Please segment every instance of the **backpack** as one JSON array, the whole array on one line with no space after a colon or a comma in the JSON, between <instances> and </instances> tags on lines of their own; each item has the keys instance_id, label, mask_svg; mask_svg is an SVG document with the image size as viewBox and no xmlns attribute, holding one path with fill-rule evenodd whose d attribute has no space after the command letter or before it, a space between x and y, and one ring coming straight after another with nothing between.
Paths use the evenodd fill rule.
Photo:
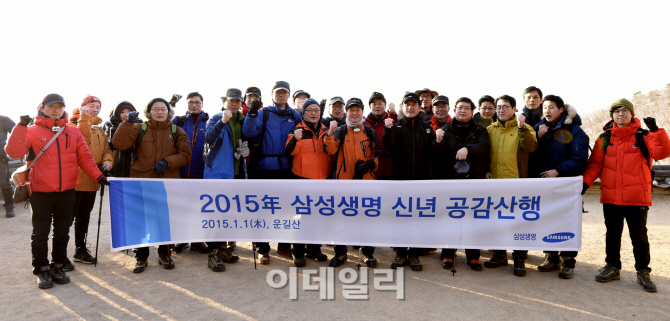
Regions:
<instances>
[{"instance_id":1,"label":"backpack","mask_svg":"<svg viewBox=\"0 0 670 321\"><path fill-rule=\"evenodd\" d=\"M142 139L147 132L148 128L148 122L143 122L141 126L141 128L137 136L137 137L135 145L135 151L133 155L133 161L136 161L138 157L139 151L139 147ZM177 125L173 124L171 124L171 128L172 136L174 141L174 145L175 149L177 149L178 141L178 134Z\"/></svg>"},{"instance_id":2,"label":"backpack","mask_svg":"<svg viewBox=\"0 0 670 321\"><path fill-rule=\"evenodd\" d=\"M347 124L338 127L346 130L340 130L338 139L339 139L338 149L334 156L333 166L331 166L332 170L332 174L331 175L333 179L337 178L338 171L337 166L337 160L343 144L345 138L348 132ZM379 143L376 139L375 141L374 130L370 127L364 124L363 128L365 134L371 142L375 143L375 148L381 148ZM345 160L343 159L342 167L346 167Z\"/></svg>"},{"instance_id":3,"label":"backpack","mask_svg":"<svg viewBox=\"0 0 670 321\"><path fill-rule=\"evenodd\" d=\"M652 189L653 187L653 179L655 175L655 171L651 167L649 164L651 159L649 151L643 138L649 134L649 130L644 129L640 128L635 132L636 140L635 146L637 146L646 160L646 163L650 170L652 178ZM606 156L607 149L610 144L611 135L611 131L606 131L599 136L603 139L603 147L604 153Z\"/></svg>"}]
</instances>

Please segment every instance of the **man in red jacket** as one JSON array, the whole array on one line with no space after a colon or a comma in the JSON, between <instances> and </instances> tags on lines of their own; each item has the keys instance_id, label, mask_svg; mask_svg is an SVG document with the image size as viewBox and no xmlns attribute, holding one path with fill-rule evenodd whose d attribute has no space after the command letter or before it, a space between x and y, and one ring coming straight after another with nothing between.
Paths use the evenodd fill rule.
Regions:
<instances>
[{"instance_id":1,"label":"man in red jacket","mask_svg":"<svg viewBox=\"0 0 670 321\"><path fill-rule=\"evenodd\" d=\"M80 168L98 184L110 185L105 177L98 168L82 134L77 128L66 125L68 119L63 98L57 94L50 94L45 97L40 105L33 125L29 126L31 119L28 115L21 116L19 124L14 129L5 148L6 153L13 158L20 158L27 154L27 159L30 163L60 129L66 127L50 146L46 148L29 173L29 179L32 191L30 198L33 231L31 241L33 273L38 276L38 287L44 289L52 287L54 281L59 284L69 283L70 279L63 270L63 263L68 262L67 255L68 236L75 200L75 187ZM53 222L52 261L49 265L48 254L48 237Z\"/></svg>"},{"instance_id":2,"label":"man in red jacket","mask_svg":"<svg viewBox=\"0 0 670 321\"><path fill-rule=\"evenodd\" d=\"M612 104L610 110L611 121L605 125L604 132L596 141L586 170L583 175L583 195L586 190L597 178L601 176L601 196L606 228L606 264L595 277L597 281L602 283L620 279L621 262L620 257L620 249L624 220L626 220L632 242L638 283L648 292L656 292L657 288L650 278L650 255L646 224L648 208L652 205L651 194L653 178L651 174L652 159L661 160L670 156L670 141L665 130L657 126L654 118L649 117L643 119L650 131L642 130L640 120L634 117L633 103L625 99L619 99Z\"/></svg>"}]
</instances>

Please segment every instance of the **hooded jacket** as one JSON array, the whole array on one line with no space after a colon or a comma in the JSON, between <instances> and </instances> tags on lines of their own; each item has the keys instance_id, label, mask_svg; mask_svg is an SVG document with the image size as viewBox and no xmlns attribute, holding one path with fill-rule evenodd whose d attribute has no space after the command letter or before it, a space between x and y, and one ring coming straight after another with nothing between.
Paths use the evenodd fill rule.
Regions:
<instances>
[{"instance_id":1,"label":"hooded jacket","mask_svg":"<svg viewBox=\"0 0 670 321\"><path fill-rule=\"evenodd\" d=\"M470 173L468 178L473 179L482 179L486 178L486 174L489 170L489 160L490 146L488 133L485 127L471 119L469 122L469 130L465 137L462 137L455 125L456 120L452 120L449 124L445 124L442 128L445 132L443 139L439 144L434 140L433 147L434 156L438 164L433 169L435 178L442 179L454 179L458 178L455 174L454 166L456 162L456 155L459 150L465 146L468 150L468 154L467 159L470 163Z\"/></svg>"},{"instance_id":2,"label":"hooded jacket","mask_svg":"<svg viewBox=\"0 0 670 321\"><path fill-rule=\"evenodd\" d=\"M550 128L542 137L538 137L538 149L531 155L535 156L538 167L538 172L529 172L529 177L540 177L541 172L554 169L558 172L560 177L578 176L582 174L587 165L588 159L589 138L581 128L581 119L577 113L575 108L569 105L565 105L565 109L560 119L555 126L544 118L533 127L537 135L540 125L546 125Z\"/></svg>"},{"instance_id":3,"label":"hooded jacket","mask_svg":"<svg viewBox=\"0 0 670 321\"><path fill-rule=\"evenodd\" d=\"M96 164L109 163L112 167L114 164L112 151L109 146L108 139L106 135L98 125L102 123L102 120L98 117L92 117L89 115L79 115L76 124L72 122L67 124L70 126L75 127L81 131ZM75 191L97 191L100 186L96 181L92 180L80 167Z\"/></svg>"},{"instance_id":4,"label":"hooded jacket","mask_svg":"<svg viewBox=\"0 0 670 321\"><path fill-rule=\"evenodd\" d=\"M113 112L109 122L110 126L105 131L108 138L110 149L112 150L114 165L110 174L114 177L130 177L130 167L132 160L133 149L123 150L117 150L112 143L113 137L121 122L120 116L124 109L128 109L131 111L136 111L135 107L128 101L122 101L116 107ZM135 122L140 123L144 122L139 117Z\"/></svg>"},{"instance_id":5,"label":"hooded jacket","mask_svg":"<svg viewBox=\"0 0 670 321\"><path fill-rule=\"evenodd\" d=\"M636 131L641 127L640 120L634 116L631 124L622 128L610 120L603 128L605 132L611 132L611 136L607 150L607 154L604 153L604 139L603 134L596 140L593 151L588 161L587 168L584 173L583 180L590 187L597 178L601 176L601 203L625 206L652 206L651 191L652 187L651 164L652 159L661 160L670 156L670 141L664 128L660 128L654 132L650 132L644 137L645 145L649 151L650 159L649 164L636 145Z\"/></svg>"},{"instance_id":6,"label":"hooded jacket","mask_svg":"<svg viewBox=\"0 0 670 321\"><path fill-rule=\"evenodd\" d=\"M428 121L422 121L422 113L413 118L407 118L401 109L399 115L399 121L390 128L384 127L383 138L384 145L390 153L393 159L393 165L392 178L398 180L417 180L430 178L430 168L433 161L431 157L432 151L432 143L435 138L435 132Z\"/></svg>"},{"instance_id":7,"label":"hooded jacket","mask_svg":"<svg viewBox=\"0 0 670 321\"><path fill-rule=\"evenodd\" d=\"M202 111L197 117L195 123L191 114L187 111L185 115L181 117L175 117L173 120L173 124L183 128L188 137L191 149L191 158L189 164L180 167L180 175L183 177L202 178L204 170L204 158L203 154L204 148L207 123L209 116L206 112Z\"/></svg>"},{"instance_id":8,"label":"hooded jacket","mask_svg":"<svg viewBox=\"0 0 670 321\"><path fill-rule=\"evenodd\" d=\"M33 126L16 126L13 130L5 147L5 151L10 157L18 159L30 152L28 166L37 154L49 141L57 133L51 130L53 126L66 127L60 135L45 151L30 171L29 178L33 192L60 192L70 190L75 188L79 174L80 167L89 177L98 180L102 175L95 162L82 133L72 126L66 126L67 121L67 112L58 120L51 119L41 115L36 116Z\"/></svg>"},{"instance_id":9,"label":"hooded jacket","mask_svg":"<svg viewBox=\"0 0 670 321\"><path fill-rule=\"evenodd\" d=\"M331 170L332 162L324 144L324 139L327 134L329 129L320 122L317 123L318 129L316 133L303 121L289 134L286 146L286 153L293 157L292 173L300 177L311 179L325 179L329 177ZM303 129L303 138L299 141L294 138L294 133L296 129Z\"/></svg>"},{"instance_id":10,"label":"hooded jacket","mask_svg":"<svg viewBox=\"0 0 670 321\"><path fill-rule=\"evenodd\" d=\"M324 139L328 154L331 155L336 155L333 179L353 179L355 174L356 162L360 160L367 162L374 159L375 164L375 168L364 174L362 179L375 179L375 171L378 165L378 156L381 151L379 141L375 132L371 130L372 136L372 140L366 135L364 125L353 128L348 127L347 124L337 127L331 136L326 135ZM342 142L340 148L340 140Z\"/></svg>"},{"instance_id":11,"label":"hooded jacket","mask_svg":"<svg viewBox=\"0 0 670 321\"><path fill-rule=\"evenodd\" d=\"M388 151L384 146L383 141L380 141L381 154L378 159L378 167L374 174L378 177L387 177L391 176L393 167L391 155ZM391 113L385 112L377 121L373 120L371 112L365 120L364 125L368 126L374 130L378 138L382 136L384 131L385 125L385 119L390 118L392 119L394 124L398 122L398 115L395 113Z\"/></svg>"},{"instance_id":12,"label":"hooded jacket","mask_svg":"<svg viewBox=\"0 0 670 321\"><path fill-rule=\"evenodd\" d=\"M0 157L4 157L5 155L5 147L7 140L8 136L9 135L16 124L8 117L4 116L0 116Z\"/></svg>"},{"instance_id":13,"label":"hooded jacket","mask_svg":"<svg viewBox=\"0 0 670 321\"><path fill-rule=\"evenodd\" d=\"M204 174L204 178L209 179L234 179L236 174L236 169L235 167L237 162L234 156L236 150L233 138L232 120L225 123L220 121L223 117L223 113L221 112L213 116L207 123L206 136L206 142L209 148L205 157ZM238 126L243 127L245 119L241 112L237 112L237 116L240 120ZM243 135L242 140L245 141L246 139Z\"/></svg>"},{"instance_id":14,"label":"hooded jacket","mask_svg":"<svg viewBox=\"0 0 670 321\"><path fill-rule=\"evenodd\" d=\"M489 135L489 140L491 147L490 157L491 159L490 172L494 178L528 178L528 160L529 154L537 149L537 142L536 135L532 127L527 124L520 128L518 126L517 117L515 114L513 118L507 121L503 125L499 119L487 128Z\"/></svg>"},{"instance_id":15,"label":"hooded jacket","mask_svg":"<svg viewBox=\"0 0 670 321\"><path fill-rule=\"evenodd\" d=\"M270 112L263 137L259 137L263 129L263 120L265 109L259 109L256 117L250 116L246 117L244 124L242 128L242 133L247 137L253 137L259 140L260 144L260 148L264 155L258 164L261 170L291 170L290 159L285 156L285 147L288 136L291 132L302 120L300 113L294 110L288 105L282 110L274 103L266 109Z\"/></svg>"}]
</instances>

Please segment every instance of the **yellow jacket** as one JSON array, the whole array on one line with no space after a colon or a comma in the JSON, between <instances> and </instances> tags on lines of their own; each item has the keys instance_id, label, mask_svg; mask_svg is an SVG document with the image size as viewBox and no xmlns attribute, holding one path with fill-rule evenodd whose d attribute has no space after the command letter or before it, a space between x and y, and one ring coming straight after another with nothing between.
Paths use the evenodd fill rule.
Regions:
<instances>
[{"instance_id":1,"label":"yellow jacket","mask_svg":"<svg viewBox=\"0 0 670 321\"><path fill-rule=\"evenodd\" d=\"M80 115L76 125L73 123L67 123L71 126L75 126L81 131L95 161L98 164L105 162L113 166L114 164L112 151L111 151L107 137L101 128L97 126L101 123L101 119L97 117L91 117L87 115ZM99 189L100 185L95 182L80 168L75 189L77 191L95 191Z\"/></svg>"},{"instance_id":2,"label":"yellow jacket","mask_svg":"<svg viewBox=\"0 0 670 321\"><path fill-rule=\"evenodd\" d=\"M518 127L517 117L515 116L503 125L499 119L487 127L491 147L490 156L491 161L490 172L494 178L528 178L528 161L529 153L534 152L537 148L537 144L536 133L530 125L526 124L521 128Z\"/></svg>"}]
</instances>

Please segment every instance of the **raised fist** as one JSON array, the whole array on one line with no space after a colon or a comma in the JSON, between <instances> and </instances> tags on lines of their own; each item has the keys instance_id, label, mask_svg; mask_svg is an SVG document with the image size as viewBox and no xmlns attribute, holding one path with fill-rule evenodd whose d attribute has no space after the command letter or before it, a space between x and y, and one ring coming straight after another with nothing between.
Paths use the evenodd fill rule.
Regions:
<instances>
[{"instance_id":1,"label":"raised fist","mask_svg":"<svg viewBox=\"0 0 670 321\"><path fill-rule=\"evenodd\" d=\"M222 121L224 124L228 122L229 120L233 115L231 111L230 110L226 110L223 112L223 116Z\"/></svg>"},{"instance_id":2,"label":"raised fist","mask_svg":"<svg viewBox=\"0 0 670 321\"><path fill-rule=\"evenodd\" d=\"M303 129L296 129L294 132L294 138L298 141L302 139Z\"/></svg>"},{"instance_id":3,"label":"raised fist","mask_svg":"<svg viewBox=\"0 0 670 321\"><path fill-rule=\"evenodd\" d=\"M521 114L518 117L518 126L519 128L523 128L524 127L526 118L525 115Z\"/></svg>"},{"instance_id":4,"label":"raised fist","mask_svg":"<svg viewBox=\"0 0 670 321\"><path fill-rule=\"evenodd\" d=\"M393 119L389 118L384 119L386 128L391 128L393 124Z\"/></svg>"},{"instance_id":5,"label":"raised fist","mask_svg":"<svg viewBox=\"0 0 670 321\"><path fill-rule=\"evenodd\" d=\"M440 129L437 129L435 133L436 135L436 142L439 143L441 142L444 136L445 132L443 129L439 128Z\"/></svg>"}]
</instances>

